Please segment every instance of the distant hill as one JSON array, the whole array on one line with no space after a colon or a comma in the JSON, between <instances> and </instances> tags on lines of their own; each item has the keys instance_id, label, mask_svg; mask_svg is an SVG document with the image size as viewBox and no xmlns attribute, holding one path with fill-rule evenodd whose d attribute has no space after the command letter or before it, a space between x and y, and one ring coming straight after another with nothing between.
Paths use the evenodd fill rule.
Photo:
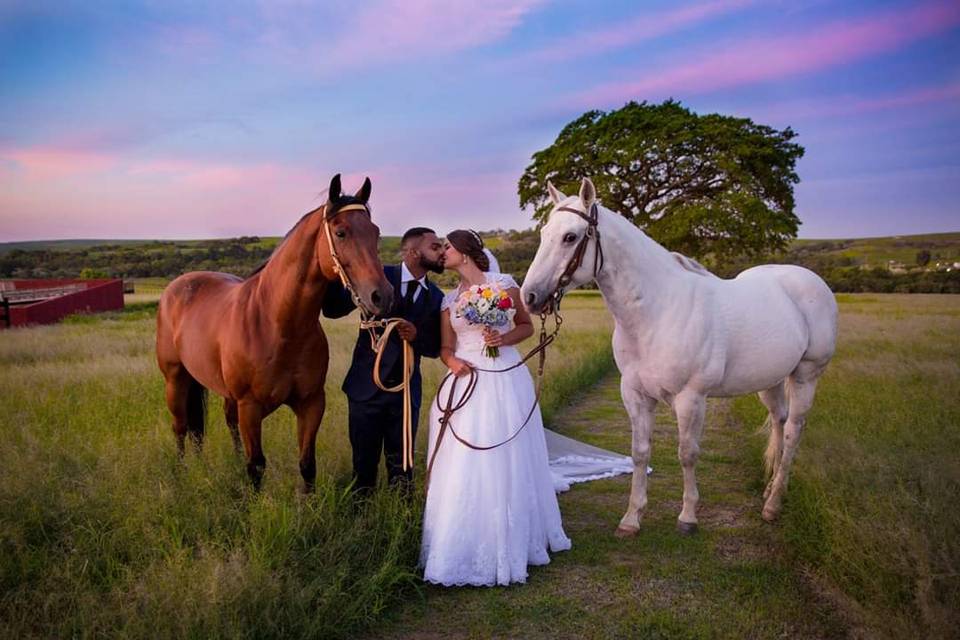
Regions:
<instances>
[{"instance_id":1,"label":"distant hill","mask_svg":"<svg viewBox=\"0 0 960 640\"><path fill-rule=\"evenodd\" d=\"M27 251L42 251L46 250L73 251L105 245L139 245L148 244L153 241L148 240L126 239L70 239L68 240L44 240L0 243L0 255L16 250Z\"/></svg>"},{"instance_id":2,"label":"distant hill","mask_svg":"<svg viewBox=\"0 0 960 640\"><path fill-rule=\"evenodd\" d=\"M953 259L960 260L960 231L947 233L908 235L868 238L828 239L798 239L791 243L790 251L800 253L816 253L821 255L846 258L865 266L886 266L891 260L905 264L915 263L917 253L923 250L930 251L932 258ZM228 242L234 239L162 240L134 239L71 239L67 240L44 240L0 243L0 256L15 250L24 251L75 251L88 250L98 247L126 247L173 246L188 250L198 248L210 243ZM384 236L381 241L382 246L381 253L396 253L399 249L399 236ZM256 244L271 251L282 238L258 236ZM495 250L503 240L502 236L490 232L483 234L489 247Z\"/></svg>"},{"instance_id":3,"label":"distant hill","mask_svg":"<svg viewBox=\"0 0 960 640\"><path fill-rule=\"evenodd\" d=\"M870 238L818 240L806 239L795 240L791 245L791 253L816 253L821 255L849 259L858 265L872 267L889 265L890 261L898 262L908 266L917 264L917 254L923 251L929 251L932 261L940 260L960 261L960 232L910 235Z\"/></svg>"},{"instance_id":4,"label":"distant hill","mask_svg":"<svg viewBox=\"0 0 960 640\"><path fill-rule=\"evenodd\" d=\"M169 279L188 271L202 270L223 271L245 276L268 258L282 238L245 236L240 238L205 240L65 240L0 243L0 278L89 277L116 276L132 279L152 278ZM804 239L793 241L785 252L755 260L744 259L712 267L718 275L729 277L758 262L801 264L817 272L837 291L905 291L960 292L960 271L950 265L960 260L960 232L854 239ZM540 238L535 230L482 232L486 243L496 254L503 270L522 280L537 248ZM399 236L386 236L381 239L380 256L385 264L399 261ZM450 286L455 275L450 273L437 278L441 285Z\"/></svg>"}]
</instances>

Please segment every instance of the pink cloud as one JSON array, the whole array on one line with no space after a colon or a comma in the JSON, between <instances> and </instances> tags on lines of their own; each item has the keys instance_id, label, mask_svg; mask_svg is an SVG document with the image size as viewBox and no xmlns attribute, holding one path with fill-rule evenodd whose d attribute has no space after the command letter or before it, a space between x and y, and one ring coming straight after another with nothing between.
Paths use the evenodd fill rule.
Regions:
<instances>
[{"instance_id":1,"label":"pink cloud","mask_svg":"<svg viewBox=\"0 0 960 640\"><path fill-rule=\"evenodd\" d=\"M36 178L54 178L103 171L114 165L116 158L108 153L62 148L37 146L18 148L0 148L0 159L13 164L28 176Z\"/></svg>"},{"instance_id":2,"label":"pink cloud","mask_svg":"<svg viewBox=\"0 0 960 640\"><path fill-rule=\"evenodd\" d=\"M266 163L234 164L175 158L148 159L85 153L44 147L0 151L0 240L63 237L203 237L268 232L281 235L305 212L323 203L323 194L332 173L302 167ZM363 178L345 176L346 185L357 188Z\"/></svg>"},{"instance_id":3,"label":"pink cloud","mask_svg":"<svg viewBox=\"0 0 960 640\"><path fill-rule=\"evenodd\" d=\"M768 118L779 120L789 120L838 116L853 116L869 113L945 103L955 106L960 98L960 83L951 83L945 85L911 89L891 94L867 98L853 95L829 96L816 99L773 104L753 105L749 109L754 112L760 111Z\"/></svg>"},{"instance_id":4,"label":"pink cloud","mask_svg":"<svg viewBox=\"0 0 960 640\"><path fill-rule=\"evenodd\" d=\"M351 18L353 26L343 30L344 36L323 52L325 58L336 65L355 66L373 62L413 58L427 54L448 53L486 44L504 38L517 27L527 15L543 4L544 0L478 0L462 2L450 2L446 0L383 0L364 9Z\"/></svg>"},{"instance_id":5,"label":"pink cloud","mask_svg":"<svg viewBox=\"0 0 960 640\"><path fill-rule=\"evenodd\" d=\"M813 72L830 67L851 63L899 48L920 39L946 31L960 23L960 4L935 2L900 11L892 11L858 20L834 23L812 32L744 41L732 49L652 72L646 76L630 81L605 84L575 96L577 106L604 104L656 96L702 93Z\"/></svg>"},{"instance_id":6,"label":"pink cloud","mask_svg":"<svg viewBox=\"0 0 960 640\"><path fill-rule=\"evenodd\" d=\"M0 241L73 237L123 238L220 237L243 235L284 235L303 214L326 201L326 188L334 171L270 163L232 164L171 157L150 159L110 156L106 162L84 164L71 152L31 149L0 153L0 159L17 162L13 170L4 170L5 163L0 163ZM359 189L366 174L373 180L373 218L386 234L397 234L411 226L426 224L440 231L467 226L484 229L497 226L527 227L530 218L518 210L515 193L516 172L473 173L468 177L452 174L448 166L383 166L364 173L343 173L344 190L350 194ZM59 171L21 171L19 162L25 158L72 159L54 165Z\"/></svg>"},{"instance_id":7,"label":"pink cloud","mask_svg":"<svg viewBox=\"0 0 960 640\"><path fill-rule=\"evenodd\" d=\"M511 65L519 62L538 63L554 63L603 53L607 51L632 45L676 32L714 17L742 9L756 3L756 0L715 0L711 2L687 6L653 15L643 15L611 27L563 36L555 43L511 60Z\"/></svg>"}]
</instances>

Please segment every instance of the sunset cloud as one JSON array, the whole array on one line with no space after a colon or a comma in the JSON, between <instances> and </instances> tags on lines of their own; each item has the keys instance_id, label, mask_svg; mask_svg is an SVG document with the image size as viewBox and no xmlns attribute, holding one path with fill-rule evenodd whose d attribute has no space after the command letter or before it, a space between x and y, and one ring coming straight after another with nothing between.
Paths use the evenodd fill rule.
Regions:
<instances>
[{"instance_id":1,"label":"sunset cloud","mask_svg":"<svg viewBox=\"0 0 960 640\"><path fill-rule=\"evenodd\" d=\"M400 58L405 59L427 54L442 54L478 46L499 40L514 30L528 14L544 4L544 0L476 0L460 2L451 2L444 0L382 0L367 7L353 18L354 28L345 30L344 36L331 48L330 55L340 64L355 64Z\"/></svg>"},{"instance_id":2,"label":"sunset cloud","mask_svg":"<svg viewBox=\"0 0 960 640\"><path fill-rule=\"evenodd\" d=\"M741 10L755 4L758 0L715 0L711 2L690 5L653 14L645 14L598 29L587 27L581 32L559 36L555 42L512 59L510 64L523 63L538 63L547 64L601 55L609 51L634 45L680 31L719 16Z\"/></svg>"},{"instance_id":3,"label":"sunset cloud","mask_svg":"<svg viewBox=\"0 0 960 640\"><path fill-rule=\"evenodd\" d=\"M908 166L935 168L953 163L960 129L960 4L955 0L820 1L694 0L649 3L531 0L373 0L363 3L314 0L257 0L230 5L105 0L99 3L7 3L3 13L0 155L0 241L61 237L203 237L283 234L305 212L323 203L331 174L343 171L345 188L356 191L366 173L372 177L374 218L386 234L400 233L413 223L438 228L523 228L533 223L518 207L517 180L535 152L550 145L567 122L586 109L619 107L626 100L678 98L696 112L741 115L776 127L793 126L806 150L799 167L798 212L808 232L824 204L816 177L836 176L830 196L841 200L845 177L886 173L888 211L941 207L940 230L957 229L955 206L940 206L960 199L960 183L948 172L932 173L921 189L896 171ZM843 199L844 210L868 231L876 208L861 193ZM909 215L893 220L909 231Z\"/></svg>"},{"instance_id":4,"label":"sunset cloud","mask_svg":"<svg viewBox=\"0 0 960 640\"><path fill-rule=\"evenodd\" d=\"M261 3L257 21L243 24L222 24L222 29L235 31L249 46L237 53L260 63L264 57L277 59L285 64L323 74L340 70L366 68L376 65L393 64L429 56L449 54L496 42L508 36L532 13L545 4L548 0L469 0L454 2L442 0L377 0L371 3L332 5ZM218 27L187 26L170 31L186 51L206 54L214 43L223 42L222 36L212 32ZM170 51L162 31L157 33L159 48L179 56L179 47Z\"/></svg>"},{"instance_id":5,"label":"sunset cloud","mask_svg":"<svg viewBox=\"0 0 960 640\"><path fill-rule=\"evenodd\" d=\"M108 153L40 146L5 149L0 147L0 160L14 167L26 177L36 179L51 179L103 171L116 164L116 158Z\"/></svg>"},{"instance_id":6,"label":"sunset cloud","mask_svg":"<svg viewBox=\"0 0 960 640\"><path fill-rule=\"evenodd\" d=\"M942 33L960 24L960 4L938 2L831 24L802 33L746 40L718 53L702 54L697 59L660 68L636 79L598 86L578 95L573 102L580 106L607 105L625 101L708 93L713 91L785 78L860 61L873 56L895 50L921 39Z\"/></svg>"},{"instance_id":7,"label":"sunset cloud","mask_svg":"<svg viewBox=\"0 0 960 640\"><path fill-rule=\"evenodd\" d=\"M335 171L271 163L233 164L172 157L155 159L84 154L62 149L28 148L0 152L0 240L59 237L144 237L143 229L154 229L146 236L187 237L257 235L283 235L304 213L326 202L326 189ZM530 219L518 209L514 192L516 176L513 172L476 173L466 176L452 174L446 165L411 166L382 165L363 172L346 172L341 176L345 193L354 193L368 175L373 183L372 206L375 220L385 234L401 234L407 227L424 224L447 230L461 226L488 228L492 216L501 219L513 211L511 226L526 227Z\"/></svg>"},{"instance_id":8,"label":"sunset cloud","mask_svg":"<svg viewBox=\"0 0 960 640\"><path fill-rule=\"evenodd\" d=\"M862 115L877 112L944 104L960 109L960 82L953 82L944 85L910 88L898 92L869 96L847 94L836 96L822 96L817 99L758 105L754 109L762 112L765 117L779 120L812 119Z\"/></svg>"}]
</instances>

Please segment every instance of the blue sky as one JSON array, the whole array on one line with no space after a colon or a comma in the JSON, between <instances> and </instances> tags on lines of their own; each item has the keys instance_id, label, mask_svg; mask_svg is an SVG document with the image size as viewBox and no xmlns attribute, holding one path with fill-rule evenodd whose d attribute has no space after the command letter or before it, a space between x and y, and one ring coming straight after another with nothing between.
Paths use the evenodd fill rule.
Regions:
<instances>
[{"instance_id":1,"label":"blue sky","mask_svg":"<svg viewBox=\"0 0 960 640\"><path fill-rule=\"evenodd\" d=\"M0 0L0 241L58 238L188 238L283 234L306 211L320 205L331 176L340 171L349 189L372 177L374 216L387 235L421 223L441 231L467 226L481 229L530 227L533 221L518 205L517 180L534 152L549 145L565 124L588 109L616 109L629 100L661 101L672 96L699 113L719 112L796 130L807 153L798 166L797 208L801 237L850 237L960 230L960 2L874 2L699 0L669 2L376 0L371 2L11 2Z\"/></svg>"}]
</instances>

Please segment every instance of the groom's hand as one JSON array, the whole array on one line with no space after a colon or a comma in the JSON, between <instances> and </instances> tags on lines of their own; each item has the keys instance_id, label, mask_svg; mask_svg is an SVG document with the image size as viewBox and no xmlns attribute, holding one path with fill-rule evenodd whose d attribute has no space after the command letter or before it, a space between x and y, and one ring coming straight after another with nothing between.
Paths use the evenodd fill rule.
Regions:
<instances>
[{"instance_id":1,"label":"groom's hand","mask_svg":"<svg viewBox=\"0 0 960 640\"><path fill-rule=\"evenodd\" d=\"M417 330L415 325L409 321L401 319L398 322L396 332L404 340L408 342L413 342L417 335Z\"/></svg>"}]
</instances>

